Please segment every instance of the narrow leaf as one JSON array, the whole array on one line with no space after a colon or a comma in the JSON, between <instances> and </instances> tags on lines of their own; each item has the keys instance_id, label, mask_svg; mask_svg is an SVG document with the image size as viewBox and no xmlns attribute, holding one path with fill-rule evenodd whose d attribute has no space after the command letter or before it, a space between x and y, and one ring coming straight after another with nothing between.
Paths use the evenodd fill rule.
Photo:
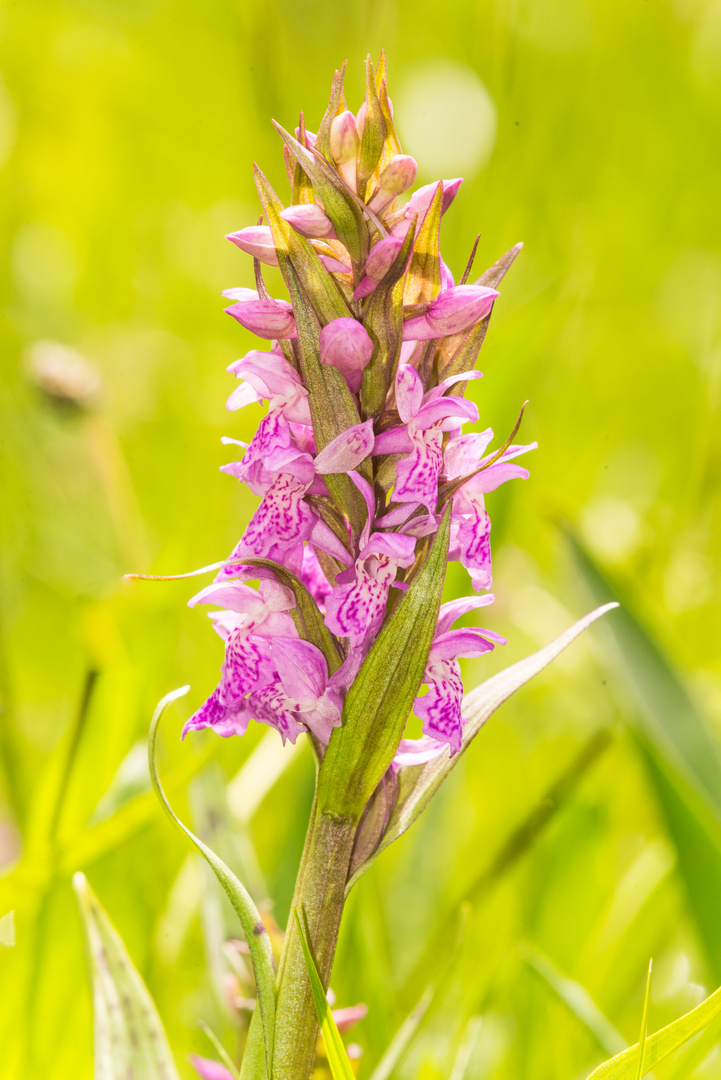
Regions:
<instances>
[{"instance_id":1,"label":"narrow leaf","mask_svg":"<svg viewBox=\"0 0 721 1080\"><path fill-rule=\"evenodd\" d=\"M291 261L320 321L323 325L337 318L349 317L350 311L330 275L326 270L311 244L279 215L284 206L259 168L255 165L255 180L262 206L272 233L281 269L285 278L284 266L287 259Z\"/></svg>"},{"instance_id":2,"label":"narrow leaf","mask_svg":"<svg viewBox=\"0 0 721 1080\"><path fill-rule=\"evenodd\" d=\"M400 773L401 792L384 837L375 854L374 858L405 832L423 811L432 797L459 761L475 737L496 709L516 691L542 670L598 618L619 605L612 603L603 606L585 616L548 645L489 679L465 696L462 709L465 720L461 750L451 758L446 750L433 760L423 765L404 768ZM348 882L349 889L371 863L365 863Z\"/></svg>"},{"instance_id":3,"label":"narrow leaf","mask_svg":"<svg viewBox=\"0 0 721 1080\"><path fill-rule=\"evenodd\" d=\"M641 752L678 855L678 866L687 888L688 899L716 977L721 980L721 921L718 916L721 899L721 759L718 742L686 690L672 664L633 614L624 597L623 608L610 627L612 648L605 651L624 676L639 711L632 719ZM596 600L615 598L617 592L569 528L565 530L585 583Z\"/></svg>"},{"instance_id":4,"label":"narrow leaf","mask_svg":"<svg viewBox=\"0 0 721 1080\"><path fill-rule=\"evenodd\" d=\"M721 1013L721 987L698 1006L671 1024L645 1039L642 1075L646 1075L659 1063L708 1025L717 1016ZM602 1064L590 1074L589 1080L636 1080L640 1045L638 1043Z\"/></svg>"},{"instance_id":5,"label":"narrow leaf","mask_svg":"<svg viewBox=\"0 0 721 1080\"><path fill-rule=\"evenodd\" d=\"M315 645L325 656L330 676L340 668L342 661L334 638L331 634L315 601L306 587L295 574L280 564L268 559L258 558L250 558L244 561L243 565L264 567L273 571L279 582L292 591L296 601L296 608L291 612L300 636Z\"/></svg>"},{"instance_id":6,"label":"narrow leaf","mask_svg":"<svg viewBox=\"0 0 721 1080\"><path fill-rule=\"evenodd\" d=\"M355 1080L354 1074L330 1007L316 966L307 941L297 910L294 908L295 919L314 1000L324 1045L333 1080Z\"/></svg>"},{"instance_id":7,"label":"narrow leaf","mask_svg":"<svg viewBox=\"0 0 721 1080\"><path fill-rule=\"evenodd\" d=\"M445 575L451 516L447 510L423 566L389 619L379 633L346 697L342 726L334 730L320 770L318 784L318 806L320 811L345 817L359 817L393 758L420 686L435 631Z\"/></svg>"},{"instance_id":8,"label":"narrow leaf","mask_svg":"<svg viewBox=\"0 0 721 1080\"><path fill-rule=\"evenodd\" d=\"M459 909L456 921L456 932L451 944L443 953L443 959L434 977L425 988L420 998L408 1016L404 1019L383 1055L368 1080L389 1080L420 1031L427 1016L443 990L461 947L464 937L470 908L470 904L462 904Z\"/></svg>"},{"instance_id":9,"label":"narrow leaf","mask_svg":"<svg viewBox=\"0 0 721 1080\"><path fill-rule=\"evenodd\" d=\"M296 318L302 375L309 392L309 402L317 451L320 451L344 431L360 422L358 411L342 374L333 366L321 363L319 339L320 330L317 319L292 265L287 263L286 278ZM338 508L348 519L355 535L359 535L368 513L363 497L347 475L329 475L325 477L326 485ZM361 463L359 472L369 479L370 462Z\"/></svg>"},{"instance_id":10,"label":"narrow leaf","mask_svg":"<svg viewBox=\"0 0 721 1080\"><path fill-rule=\"evenodd\" d=\"M358 193L361 199L365 199L368 184L380 161L384 146L386 134L382 111L370 56L368 56L366 62L366 72L367 80L365 120L358 163Z\"/></svg>"},{"instance_id":11,"label":"narrow leaf","mask_svg":"<svg viewBox=\"0 0 721 1080\"><path fill-rule=\"evenodd\" d=\"M367 255L368 233L361 211L352 198L343 191L343 184L337 172L321 157L312 153L279 125L274 124L296 161L304 170L310 178L339 239L347 249L355 266L359 269L364 263Z\"/></svg>"},{"instance_id":12,"label":"narrow leaf","mask_svg":"<svg viewBox=\"0 0 721 1080\"><path fill-rule=\"evenodd\" d=\"M648 1010L652 972L652 960L650 960L649 965L646 983L642 1016L640 1035L638 1047L638 1059L635 1080L641 1080L643 1074L644 1055L647 1032L648 1014Z\"/></svg>"},{"instance_id":13,"label":"narrow leaf","mask_svg":"<svg viewBox=\"0 0 721 1080\"><path fill-rule=\"evenodd\" d=\"M122 940L82 874L78 872L72 877L83 920L93 991L94 1025L94 1080L124 1080L136 1076L149 1080L178 1080L178 1075L164 1029L148 990L132 962Z\"/></svg>"},{"instance_id":14,"label":"narrow leaf","mask_svg":"<svg viewBox=\"0 0 721 1080\"><path fill-rule=\"evenodd\" d=\"M224 862L186 827L173 811L162 787L157 770L155 755L158 726L168 706L189 691L187 686L166 695L159 703L151 721L148 745L149 768L154 789L170 818L187 837L209 864L227 895L239 918L247 941L256 982L258 1005L262 1021L264 1038L266 1070L269 1077L272 1057L275 1022L275 981L271 947L268 935L257 908L247 891Z\"/></svg>"},{"instance_id":15,"label":"narrow leaf","mask_svg":"<svg viewBox=\"0 0 721 1080\"><path fill-rule=\"evenodd\" d=\"M532 970L544 981L563 1003L571 1013L593 1036L606 1053L616 1054L627 1047L627 1042L593 1000L584 985L562 974L548 957L533 946L525 945L522 949L523 958Z\"/></svg>"},{"instance_id":16,"label":"narrow leaf","mask_svg":"<svg viewBox=\"0 0 721 1080\"><path fill-rule=\"evenodd\" d=\"M667 755L677 754L721 809L721 754L720 747L670 662L632 613L632 605L611 584L570 529L565 530L584 580L595 598L602 600L618 599L622 601L622 609L612 626L613 636L618 646L618 656L643 714L645 733Z\"/></svg>"},{"instance_id":17,"label":"narrow leaf","mask_svg":"<svg viewBox=\"0 0 721 1080\"><path fill-rule=\"evenodd\" d=\"M333 120L343 109L343 80L347 62L344 62L340 70L336 70L333 81L329 104L319 126L316 138L315 147L327 160L331 162L330 149L330 128Z\"/></svg>"},{"instance_id":18,"label":"narrow leaf","mask_svg":"<svg viewBox=\"0 0 721 1080\"><path fill-rule=\"evenodd\" d=\"M488 329L493 308L489 313L465 335L460 337L460 342L454 346L451 355L440 362L439 378L443 379L453 375L472 370L475 366ZM524 245L519 242L481 275L475 284L493 288L497 288ZM451 389L451 394L463 394L466 386L461 383Z\"/></svg>"},{"instance_id":19,"label":"narrow leaf","mask_svg":"<svg viewBox=\"0 0 721 1080\"><path fill-rule=\"evenodd\" d=\"M440 258L440 225L442 213L443 185L439 180L432 201L418 230L404 291L404 301L405 305L427 303L435 299L440 289L441 283Z\"/></svg>"}]
</instances>

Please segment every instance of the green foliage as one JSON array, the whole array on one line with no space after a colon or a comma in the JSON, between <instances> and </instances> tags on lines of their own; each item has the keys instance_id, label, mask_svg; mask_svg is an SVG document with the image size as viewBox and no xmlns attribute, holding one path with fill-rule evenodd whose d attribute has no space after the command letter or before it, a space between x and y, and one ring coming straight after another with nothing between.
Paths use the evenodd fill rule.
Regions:
<instances>
[{"instance_id":1,"label":"green foliage","mask_svg":"<svg viewBox=\"0 0 721 1080\"><path fill-rule=\"evenodd\" d=\"M134 966L120 937L82 874L77 872L73 880L84 924L90 970L93 986L94 1028L94 1080L177 1080L178 1076L164 1029L148 991Z\"/></svg>"},{"instance_id":2,"label":"green foliage","mask_svg":"<svg viewBox=\"0 0 721 1080\"><path fill-rule=\"evenodd\" d=\"M666 1027L650 1036L646 1036L646 1013L648 1002L648 993L645 998L641 1037L640 1042L625 1050L593 1071L589 1080L636 1080L654 1069L658 1064L700 1032L721 1013L721 988L701 1004Z\"/></svg>"},{"instance_id":3,"label":"green foliage","mask_svg":"<svg viewBox=\"0 0 721 1080\"><path fill-rule=\"evenodd\" d=\"M316 965L309 947L299 914L294 908L295 919L311 987L329 1067L334 1080L353 1080L354 1074L325 993Z\"/></svg>"},{"instance_id":4,"label":"green foliage","mask_svg":"<svg viewBox=\"0 0 721 1080\"><path fill-rule=\"evenodd\" d=\"M195 836L182 822L171 808L160 781L155 760L157 732L165 711L171 703L187 693L189 687L184 687L166 695L158 704L151 722L148 744L148 755L150 774L155 792L171 820L187 837L212 869L238 916L246 940L252 963L265 1046L266 1075L270 1078L270 1065L273 1053L275 1022L275 980L271 946L267 930L256 906L247 890L228 867L209 846Z\"/></svg>"}]
</instances>

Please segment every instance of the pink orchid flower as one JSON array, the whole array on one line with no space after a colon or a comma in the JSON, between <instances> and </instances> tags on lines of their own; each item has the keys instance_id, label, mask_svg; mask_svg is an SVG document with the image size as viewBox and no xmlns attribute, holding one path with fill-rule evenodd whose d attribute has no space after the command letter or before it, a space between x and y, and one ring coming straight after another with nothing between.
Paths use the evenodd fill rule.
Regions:
<instances>
[{"instance_id":1,"label":"pink orchid flower","mask_svg":"<svg viewBox=\"0 0 721 1080\"><path fill-rule=\"evenodd\" d=\"M452 624L463 615L474 609L493 603L493 596L489 594L482 597L467 597L441 605L438 621L423 680L428 689L426 695L415 697L414 712L423 722L424 735L418 740L403 739L394 758L394 769L422 764L435 758L448 746L452 756L461 749L463 719L461 713L463 688L458 657L476 657L492 650L496 644L506 644L506 640L493 631L473 627L469 628L451 629Z\"/></svg>"},{"instance_id":2,"label":"pink orchid flower","mask_svg":"<svg viewBox=\"0 0 721 1080\"><path fill-rule=\"evenodd\" d=\"M512 463L512 459L538 447L536 442L526 445L510 446L496 462L467 481L454 495L449 553L449 560L459 561L470 572L474 590L489 589L492 583L490 536L491 523L485 508L484 495L493 491L508 480L515 478L528 478L529 470ZM479 434L458 434L449 440L444 453L444 479L452 480L471 473L490 460L493 455L482 456L493 437L493 431L489 429Z\"/></svg>"},{"instance_id":3,"label":"pink orchid flower","mask_svg":"<svg viewBox=\"0 0 721 1080\"><path fill-rule=\"evenodd\" d=\"M354 566L336 576L336 583L326 600L325 622L331 631L341 637L349 639L351 650L363 650L377 632L383 620L390 586L395 580L398 567L409 567L415 559L415 538L398 533L371 533L374 513L374 501L372 487L358 474L351 471L350 476L365 498L369 514L359 542L359 553Z\"/></svg>"},{"instance_id":4,"label":"pink orchid flower","mask_svg":"<svg viewBox=\"0 0 721 1080\"><path fill-rule=\"evenodd\" d=\"M377 435L372 455L401 453L405 454L396 467L397 482L393 494L393 502L424 505L431 514L435 513L438 496L438 482L443 462L443 432L456 430L467 421L475 422L478 418L477 406L464 398L444 396L445 391L459 379L453 377L446 380L437 387L425 394L419 374L411 364L399 364L395 385L396 405L403 424ZM480 372L464 373L462 379L480 378ZM383 519L383 524L390 525L392 520Z\"/></svg>"}]
</instances>

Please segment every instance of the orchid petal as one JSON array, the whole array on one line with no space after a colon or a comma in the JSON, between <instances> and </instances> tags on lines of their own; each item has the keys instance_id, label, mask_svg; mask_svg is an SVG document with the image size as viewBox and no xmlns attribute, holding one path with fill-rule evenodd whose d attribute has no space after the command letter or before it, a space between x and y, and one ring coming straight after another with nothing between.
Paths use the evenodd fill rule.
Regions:
<instances>
[{"instance_id":1,"label":"orchid petal","mask_svg":"<svg viewBox=\"0 0 721 1080\"><path fill-rule=\"evenodd\" d=\"M450 630L435 638L429 654L429 665L438 661L455 660L461 657L477 657L493 650L496 644L506 645L506 640L494 632L473 627Z\"/></svg>"},{"instance_id":2,"label":"orchid petal","mask_svg":"<svg viewBox=\"0 0 721 1080\"><path fill-rule=\"evenodd\" d=\"M427 695L414 699L414 712L423 722L423 733L449 745L452 755L460 750L462 737L461 703L463 695L463 685L457 660L440 660L427 666L424 679L428 687Z\"/></svg>"},{"instance_id":3,"label":"orchid petal","mask_svg":"<svg viewBox=\"0 0 721 1080\"><path fill-rule=\"evenodd\" d=\"M436 638L445 633L456 620L472 610L492 604L495 598L492 593L479 597L465 597L441 604L436 631Z\"/></svg>"},{"instance_id":4,"label":"orchid petal","mask_svg":"<svg viewBox=\"0 0 721 1080\"><path fill-rule=\"evenodd\" d=\"M347 429L331 441L316 457L314 463L316 472L324 475L329 474L347 473L354 469L369 456L373 448L374 441L373 422L372 418L364 422Z\"/></svg>"},{"instance_id":5,"label":"orchid petal","mask_svg":"<svg viewBox=\"0 0 721 1080\"><path fill-rule=\"evenodd\" d=\"M376 435L372 452L373 456L408 452L413 449L413 444L407 430L406 425L394 428Z\"/></svg>"},{"instance_id":6,"label":"orchid petal","mask_svg":"<svg viewBox=\"0 0 721 1080\"><path fill-rule=\"evenodd\" d=\"M434 511L438 500L438 482L443 460L442 441L443 437L441 431L432 428L428 430L411 431L413 450L399 461L396 467L397 482L393 494L394 502L411 502L425 505L430 512Z\"/></svg>"},{"instance_id":7,"label":"orchid petal","mask_svg":"<svg viewBox=\"0 0 721 1080\"><path fill-rule=\"evenodd\" d=\"M422 403L424 391L421 379L416 369L410 365L399 365L395 381L395 391L396 405L401 419L404 423L408 423L417 415Z\"/></svg>"}]
</instances>

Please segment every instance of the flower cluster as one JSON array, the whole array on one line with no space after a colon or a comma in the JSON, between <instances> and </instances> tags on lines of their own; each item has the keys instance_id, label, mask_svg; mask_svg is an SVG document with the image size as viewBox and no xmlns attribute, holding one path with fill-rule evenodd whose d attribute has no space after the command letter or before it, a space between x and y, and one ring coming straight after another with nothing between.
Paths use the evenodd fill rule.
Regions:
<instances>
[{"instance_id":1,"label":"flower cluster","mask_svg":"<svg viewBox=\"0 0 721 1080\"><path fill-rule=\"evenodd\" d=\"M213 728L221 735L244 734L250 718L270 725L291 741L307 730L321 752L342 719L344 698L377 635L422 566L446 508L451 506L449 557L466 567L477 596L442 605L415 709L425 737L400 743L397 766L426 760L448 746L452 754L460 749L462 731L460 657L477 657L504 640L492 631L476 628L452 629L455 619L491 602L490 522L483 497L511 478L529 475L514 459L532 447L508 443L491 452L492 430L465 431L480 420L477 406L463 395L469 381L481 377L474 368L503 275L521 246L517 245L474 284L467 283L473 258L458 285L440 253L440 220L458 194L460 178L421 186L402 206L398 201L416 181L416 161L400 151L382 61L377 72L369 71L367 95L356 115L346 109L340 76L336 76L330 106L315 136L300 122L294 136L280 128L290 183L290 204L286 208L258 170L257 182L265 223L232 232L228 238L254 260L257 289L227 289L228 314L270 346L252 350L227 369L240 381L226 404L232 412L254 402L267 402L267 412L241 459L223 467L260 498L260 504L215 581L190 601L216 606L210 617L226 645L221 682L185 729ZM262 264L280 267L291 300L271 298L263 282ZM308 604L322 627L322 648L305 630Z\"/></svg>"}]
</instances>

